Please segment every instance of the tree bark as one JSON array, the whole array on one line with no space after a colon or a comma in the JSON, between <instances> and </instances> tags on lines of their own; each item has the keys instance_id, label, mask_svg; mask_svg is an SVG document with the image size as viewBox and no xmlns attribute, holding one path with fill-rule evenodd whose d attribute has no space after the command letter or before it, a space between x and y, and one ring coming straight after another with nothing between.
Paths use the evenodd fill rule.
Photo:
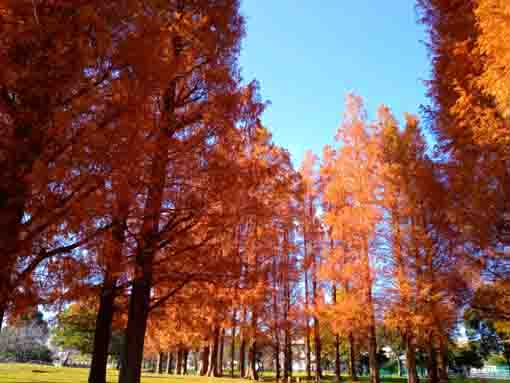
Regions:
<instances>
[{"instance_id":1,"label":"tree bark","mask_svg":"<svg viewBox=\"0 0 510 383\"><path fill-rule=\"evenodd\" d=\"M182 368L183 352L181 348L178 348L177 354L176 369L175 374L177 375L181 375L182 373Z\"/></svg>"},{"instance_id":2,"label":"tree bark","mask_svg":"<svg viewBox=\"0 0 510 383\"><path fill-rule=\"evenodd\" d=\"M405 335L406 349L406 360L408 373L408 377L407 379L408 383L418 383L419 381L417 372L416 359L416 352L414 343L411 335Z\"/></svg>"},{"instance_id":3,"label":"tree bark","mask_svg":"<svg viewBox=\"0 0 510 383\"><path fill-rule=\"evenodd\" d=\"M311 334L311 330L308 315L305 311L305 338L306 336L305 343L305 358L306 356L305 364L306 376L307 380L311 380L311 340L310 342ZM305 285L305 292L304 290L305 298L305 310L309 309L309 296L308 277L308 273L305 269L304 277ZM306 249L306 243L305 246Z\"/></svg>"},{"instance_id":4,"label":"tree bark","mask_svg":"<svg viewBox=\"0 0 510 383\"><path fill-rule=\"evenodd\" d=\"M181 375L187 375L187 368L188 362L189 350L187 349L183 349L182 353L181 370Z\"/></svg>"},{"instance_id":5,"label":"tree bark","mask_svg":"<svg viewBox=\"0 0 510 383\"><path fill-rule=\"evenodd\" d=\"M157 370L158 374L163 374L164 357L164 353L163 352L159 352L157 356Z\"/></svg>"},{"instance_id":6,"label":"tree bark","mask_svg":"<svg viewBox=\"0 0 510 383\"><path fill-rule=\"evenodd\" d=\"M438 383L439 381L438 369L437 360L437 355L433 340L432 339L428 342L427 349L428 353L427 362L427 367L428 379L429 383Z\"/></svg>"},{"instance_id":7,"label":"tree bark","mask_svg":"<svg viewBox=\"0 0 510 383\"><path fill-rule=\"evenodd\" d=\"M350 333L349 336L349 372L351 380L352 381L356 381L358 380L356 368L356 353L355 346L354 337L352 333Z\"/></svg>"},{"instance_id":8,"label":"tree bark","mask_svg":"<svg viewBox=\"0 0 510 383\"><path fill-rule=\"evenodd\" d=\"M209 346L204 346L201 355L201 365L200 374L201 376L205 376L207 374L209 362L209 355L210 351Z\"/></svg>"},{"instance_id":9,"label":"tree bark","mask_svg":"<svg viewBox=\"0 0 510 383\"><path fill-rule=\"evenodd\" d=\"M170 351L168 351L167 354L167 363L166 370L167 374L171 374L172 372L173 357L173 353Z\"/></svg>"},{"instance_id":10,"label":"tree bark","mask_svg":"<svg viewBox=\"0 0 510 383\"><path fill-rule=\"evenodd\" d=\"M218 369L219 339L219 335L220 331L219 327L215 327L213 331L213 337L210 344L211 351L209 357L209 364L208 369L207 376L214 377L218 377Z\"/></svg>"},{"instance_id":11,"label":"tree bark","mask_svg":"<svg viewBox=\"0 0 510 383\"><path fill-rule=\"evenodd\" d=\"M225 332L223 328L222 327L220 331L219 342L219 351L218 370L218 374L220 377L223 376L223 370L224 350L224 336Z\"/></svg>"},{"instance_id":12,"label":"tree bark","mask_svg":"<svg viewBox=\"0 0 510 383\"><path fill-rule=\"evenodd\" d=\"M240 332L239 360L240 376L241 378L245 376L246 374L245 370L246 360L246 344L245 329L241 327ZM246 319L246 308L243 308L243 316L242 323L245 323Z\"/></svg>"},{"instance_id":13,"label":"tree bark","mask_svg":"<svg viewBox=\"0 0 510 383\"><path fill-rule=\"evenodd\" d=\"M233 379L234 375L235 353L235 346L236 326L236 310L233 310L232 321L231 343L231 362L230 360L231 368L231 376Z\"/></svg>"},{"instance_id":14,"label":"tree bark","mask_svg":"<svg viewBox=\"0 0 510 383\"><path fill-rule=\"evenodd\" d=\"M248 368L247 375L246 377L251 380L257 381L259 377L258 378L258 373L256 364L257 344L255 337L254 336L250 343L250 346L248 354Z\"/></svg>"},{"instance_id":15,"label":"tree bark","mask_svg":"<svg viewBox=\"0 0 510 383\"><path fill-rule=\"evenodd\" d=\"M439 353L437 354L438 358L438 371L439 381L442 383L448 382L448 347L446 342L443 337L440 337L439 346Z\"/></svg>"},{"instance_id":16,"label":"tree bark","mask_svg":"<svg viewBox=\"0 0 510 383\"><path fill-rule=\"evenodd\" d=\"M314 343L315 365L315 382L319 383L322 377L321 354L320 326L318 317L315 315L313 315L314 331ZM315 254L312 254L313 259L312 286L312 303L315 310L317 303L317 291L318 287L317 274L317 260Z\"/></svg>"},{"instance_id":17,"label":"tree bark","mask_svg":"<svg viewBox=\"0 0 510 383\"><path fill-rule=\"evenodd\" d=\"M88 381L90 383L106 383L107 362L108 358L108 351L111 335L111 329L114 311L115 289L115 281L107 272L101 291L99 307L97 315L95 328L92 358Z\"/></svg>"},{"instance_id":18,"label":"tree bark","mask_svg":"<svg viewBox=\"0 0 510 383\"><path fill-rule=\"evenodd\" d=\"M143 357L144 340L150 303L150 295L152 280L151 261L143 265L145 270L142 276L135 279L133 285L130 300L128 314L128 320L125 343L125 364L122 364L119 376L119 383L140 383L141 371L141 365Z\"/></svg>"}]
</instances>

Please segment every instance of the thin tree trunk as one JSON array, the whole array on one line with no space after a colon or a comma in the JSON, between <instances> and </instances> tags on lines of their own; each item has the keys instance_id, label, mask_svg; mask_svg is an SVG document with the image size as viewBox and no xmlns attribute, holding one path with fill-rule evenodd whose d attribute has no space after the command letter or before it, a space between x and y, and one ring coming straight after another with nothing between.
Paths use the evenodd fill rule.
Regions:
<instances>
[{"instance_id":1,"label":"thin tree trunk","mask_svg":"<svg viewBox=\"0 0 510 383\"><path fill-rule=\"evenodd\" d=\"M201 355L201 365L200 374L201 376L205 376L207 374L209 362L209 358L210 350L209 346L204 346Z\"/></svg>"},{"instance_id":2,"label":"thin tree trunk","mask_svg":"<svg viewBox=\"0 0 510 383\"><path fill-rule=\"evenodd\" d=\"M2 307L0 307L0 333L2 332L4 317L5 313L5 309L2 305Z\"/></svg>"},{"instance_id":3,"label":"thin tree trunk","mask_svg":"<svg viewBox=\"0 0 510 383\"><path fill-rule=\"evenodd\" d=\"M176 371L175 372L176 375L181 375L182 373L182 368L183 352L181 348L179 346L177 353Z\"/></svg>"},{"instance_id":4,"label":"thin tree trunk","mask_svg":"<svg viewBox=\"0 0 510 383\"><path fill-rule=\"evenodd\" d=\"M448 347L446 342L443 337L440 337L439 345L440 345L439 349L439 353L437 354L438 358L438 369L439 381L442 383L448 382Z\"/></svg>"},{"instance_id":5,"label":"thin tree trunk","mask_svg":"<svg viewBox=\"0 0 510 383\"><path fill-rule=\"evenodd\" d=\"M356 381L358 380L356 368L356 353L355 346L354 337L352 333L350 333L349 336L349 372L351 380L352 381Z\"/></svg>"},{"instance_id":6,"label":"thin tree trunk","mask_svg":"<svg viewBox=\"0 0 510 383\"><path fill-rule=\"evenodd\" d=\"M292 352L292 348L290 330L287 325L284 331L284 349L285 347L284 354L284 380L288 380L292 375L292 358L293 360Z\"/></svg>"},{"instance_id":7,"label":"thin tree trunk","mask_svg":"<svg viewBox=\"0 0 510 383\"><path fill-rule=\"evenodd\" d=\"M252 340L251 338L250 346L248 354L248 363L249 361L248 367L247 378L256 381L258 380L258 373L256 363L257 347L257 343L255 338L254 336Z\"/></svg>"},{"instance_id":8,"label":"thin tree trunk","mask_svg":"<svg viewBox=\"0 0 510 383\"><path fill-rule=\"evenodd\" d=\"M418 383L419 381L417 372L416 359L415 345L411 335L405 335L406 349L406 360L408 372L408 377L407 379L408 383Z\"/></svg>"},{"instance_id":9,"label":"thin tree trunk","mask_svg":"<svg viewBox=\"0 0 510 383\"><path fill-rule=\"evenodd\" d=\"M219 327L215 327L213 333L213 337L210 344L211 351L209 357L209 368L206 376L214 377L218 377L218 367L219 335L220 331Z\"/></svg>"},{"instance_id":10,"label":"thin tree trunk","mask_svg":"<svg viewBox=\"0 0 510 383\"><path fill-rule=\"evenodd\" d=\"M315 380L317 383L321 380L322 376L321 359L321 345L320 332L319 319L315 316L313 317L314 323L314 339L315 367Z\"/></svg>"},{"instance_id":11,"label":"thin tree trunk","mask_svg":"<svg viewBox=\"0 0 510 383\"><path fill-rule=\"evenodd\" d=\"M164 357L164 353L163 352L159 352L157 356L157 370L158 374L163 374Z\"/></svg>"},{"instance_id":12,"label":"thin tree trunk","mask_svg":"<svg viewBox=\"0 0 510 383\"><path fill-rule=\"evenodd\" d=\"M246 342L245 329L241 327L240 334L240 342L239 359L240 377L244 377L246 372L245 366L246 364ZM243 316L242 323L245 323L246 319L246 308L243 308Z\"/></svg>"},{"instance_id":13,"label":"thin tree trunk","mask_svg":"<svg viewBox=\"0 0 510 383\"><path fill-rule=\"evenodd\" d=\"M187 375L187 368L188 362L189 350L187 349L183 349L182 353L181 370L181 375Z\"/></svg>"},{"instance_id":14,"label":"thin tree trunk","mask_svg":"<svg viewBox=\"0 0 510 383\"><path fill-rule=\"evenodd\" d=\"M305 358L306 356L305 364L306 376L307 380L311 380L311 342L310 340L311 336L311 332L308 315L306 311L309 307L309 296L308 277L308 273L305 269L304 277L305 281L305 292L304 290L305 298L305 338L306 336L305 343ZM305 246L306 248L306 243Z\"/></svg>"},{"instance_id":15,"label":"thin tree trunk","mask_svg":"<svg viewBox=\"0 0 510 383\"><path fill-rule=\"evenodd\" d=\"M218 376L223 376L223 371L224 351L224 336L225 332L223 328L222 327L220 331L219 342L219 352L218 371Z\"/></svg>"},{"instance_id":16,"label":"thin tree trunk","mask_svg":"<svg viewBox=\"0 0 510 383\"><path fill-rule=\"evenodd\" d=\"M172 372L173 357L173 353L170 351L168 351L167 354L167 363L166 370L167 374L171 374Z\"/></svg>"},{"instance_id":17,"label":"thin tree trunk","mask_svg":"<svg viewBox=\"0 0 510 383\"><path fill-rule=\"evenodd\" d=\"M89 383L106 383L106 378L108 355L108 351L111 335L111 329L114 311L115 289L115 280L107 273L101 289L101 293L99 307L97 315L94 335L92 359L88 380Z\"/></svg>"},{"instance_id":18,"label":"thin tree trunk","mask_svg":"<svg viewBox=\"0 0 510 383\"><path fill-rule=\"evenodd\" d=\"M231 376L233 379L234 375L235 353L235 347L236 327L236 310L233 310L232 321L231 345L231 359L230 363L231 367Z\"/></svg>"},{"instance_id":19,"label":"thin tree trunk","mask_svg":"<svg viewBox=\"0 0 510 383\"><path fill-rule=\"evenodd\" d=\"M438 369L437 360L437 355L433 340L432 338L428 343L427 346L428 355L427 360L427 364L428 382L431 383L438 383L439 381Z\"/></svg>"}]
</instances>

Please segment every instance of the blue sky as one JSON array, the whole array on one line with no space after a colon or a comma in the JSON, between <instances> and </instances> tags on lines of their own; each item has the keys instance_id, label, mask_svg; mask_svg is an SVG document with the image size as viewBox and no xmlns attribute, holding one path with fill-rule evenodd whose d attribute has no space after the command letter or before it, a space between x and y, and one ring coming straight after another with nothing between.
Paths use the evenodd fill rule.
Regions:
<instances>
[{"instance_id":1,"label":"blue sky","mask_svg":"<svg viewBox=\"0 0 510 383\"><path fill-rule=\"evenodd\" d=\"M263 117L264 124L272 131L275 143L290 150L295 166L299 165L306 149L312 149L316 154L320 154L324 145L334 143L334 135L341 120L345 95L352 90L364 98L370 116L374 116L377 106L383 103L391 107L395 115L401 120L403 112L418 113L420 104L426 104L425 88L421 81L429 77L429 62L424 44L425 35L422 27L417 24L413 0L394 0L387 2L368 0L347 1L343 0L241 0L243 13L247 22L247 36L244 41L240 61L245 81L255 78L260 81L262 98L272 102Z\"/></svg>"}]
</instances>

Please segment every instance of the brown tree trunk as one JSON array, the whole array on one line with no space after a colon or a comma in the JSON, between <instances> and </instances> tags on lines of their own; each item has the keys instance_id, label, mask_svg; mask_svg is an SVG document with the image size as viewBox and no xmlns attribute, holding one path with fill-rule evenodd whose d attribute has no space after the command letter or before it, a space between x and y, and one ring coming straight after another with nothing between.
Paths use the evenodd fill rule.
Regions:
<instances>
[{"instance_id":1,"label":"brown tree trunk","mask_svg":"<svg viewBox=\"0 0 510 383\"><path fill-rule=\"evenodd\" d=\"M167 374L171 374L172 372L173 357L173 353L170 351L168 352L167 353L167 363L166 370Z\"/></svg>"},{"instance_id":2,"label":"brown tree trunk","mask_svg":"<svg viewBox=\"0 0 510 383\"><path fill-rule=\"evenodd\" d=\"M429 383L438 383L439 381L438 369L437 360L437 355L433 340L432 339L428 342L427 349L428 353L427 358L427 367L428 379Z\"/></svg>"},{"instance_id":3,"label":"brown tree trunk","mask_svg":"<svg viewBox=\"0 0 510 383\"><path fill-rule=\"evenodd\" d=\"M406 360L408 373L408 377L407 379L408 383L418 383L419 381L417 372L416 359L416 347L414 343L411 335L405 335L406 349Z\"/></svg>"},{"instance_id":4,"label":"brown tree trunk","mask_svg":"<svg viewBox=\"0 0 510 383\"><path fill-rule=\"evenodd\" d=\"M200 374L201 376L205 376L207 374L209 362L209 358L210 350L209 346L204 346L201 355L201 365Z\"/></svg>"},{"instance_id":5,"label":"brown tree trunk","mask_svg":"<svg viewBox=\"0 0 510 383\"><path fill-rule=\"evenodd\" d=\"M442 337L440 337L439 346L439 353L437 354L438 358L438 371L439 381L442 383L448 382L448 346L446 340Z\"/></svg>"},{"instance_id":6,"label":"brown tree trunk","mask_svg":"<svg viewBox=\"0 0 510 383\"><path fill-rule=\"evenodd\" d=\"M94 335L92 359L88 380L89 383L105 383L106 379L108 352L111 335L111 329L114 311L115 289L116 282L107 274L102 286L98 312L97 315Z\"/></svg>"},{"instance_id":7,"label":"brown tree trunk","mask_svg":"<svg viewBox=\"0 0 510 383\"><path fill-rule=\"evenodd\" d=\"M379 368L377 358L377 343L376 339L375 326L371 325L369 329L369 355L370 375L370 379L371 383L380 383Z\"/></svg>"},{"instance_id":8,"label":"brown tree trunk","mask_svg":"<svg viewBox=\"0 0 510 383\"><path fill-rule=\"evenodd\" d=\"M340 354L340 338L338 334L335 334L335 342L334 346L335 350L335 378L336 382L340 382L341 378ZM332 298L333 304L336 304L337 300L337 289L335 284L333 284L332 289ZM332 250L333 248L332 242L330 246Z\"/></svg>"},{"instance_id":9,"label":"brown tree trunk","mask_svg":"<svg viewBox=\"0 0 510 383\"><path fill-rule=\"evenodd\" d=\"M354 337L352 333L350 333L349 336L349 372L351 381L356 381L358 380L356 368L356 354Z\"/></svg>"},{"instance_id":10,"label":"brown tree trunk","mask_svg":"<svg viewBox=\"0 0 510 383\"><path fill-rule=\"evenodd\" d=\"M248 369L246 377L251 380L253 380L257 381L258 379L258 373L256 363L257 345L256 341L255 336L254 336L250 343L250 345L248 355Z\"/></svg>"},{"instance_id":11,"label":"brown tree trunk","mask_svg":"<svg viewBox=\"0 0 510 383\"><path fill-rule=\"evenodd\" d=\"M144 342L150 303L150 296L152 280L152 271L151 273L152 260L143 265L145 272L139 277L134 280L132 288L128 312L128 321L125 342L125 363L121 365L119 377L119 383L140 383L141 371L141 366L143 355Z\"/></svg>"},{"instance_id":12,"label":"brown tree trunk","mask_svg":"<svg viewBox=\"0 0 510 383\"><path fill-rule=\"evenodd\" d=\"M292 348L291 341L290 330L287 325L284 331L284 380L287 381L291 376L292 378Z\"/></svg>"},{"instance_id":13,"label":"brown tree trunk","mask_svg":"<svg viewBox=\"0 0 510 383\"><path fill-rule=\"evenodd\" d=\"M187 368L188 362L189 350L187 349L183 349L182 353L181 370L181 375L187 375Z\"/></svg>"},{"instance_id":14,"label":"brown tree trunk","mask_svg":"<svg viewBox=\"0 0 510 383\"><path fill-rule=\"evenodd\" d=\"M234 375L235 354L235 346L236 326L236 310L233 311L232 319L232 323L231 342L231 358L230 362L231 368L231 376L233 379Z\"/></svg>"},{"instance_id":15,"label":"brown tree trunk","mask_svg":"<svg viewBox=\"0 0 510 383\"><path fill-rule=\"evenodd\" d=\"M314 343L315 365L315 381L318 383L322 379L321 352L320 325L318 317L315 315L313 316L314 330ZM317 262L318 264L315 254L312 254L313 259L312 282L312 304L315 310L317 303L318 288L317 271L318 267Z\"/></svg>"},{"instance_id":16,"label":"brown tree trunk","mask_svg":"<svg viewBox=\"0 0 510 383\"><path fill-rule=\"evenodd\" d=\"M219 342L219 351L218 370L218 376L223 376L223 371L224 351L224 337L225 332L223 328L222 327L220 331Z\"/></svg>"},{"instance_id":17,"label":"brown tree trunk","mask_svg":"<svg viewBox=\"0 0 510 383\"><path fill-rule=\"evenodd\" d=\"M321 356L321 344L320 335L319 320L318 318L314 316L314 337L315 367L316 365L315 372L315 381L318 383L322 379Z\"/></svg>"},{"instance_id":18,"label":"brown tree trunk","mask_svg":"<svg viewBox=\"0 0 510 383\"><path fill-rule=\"evenodd\" d=\"M158 374L163 374L164 357L164 353L163 352L159 352L157 356L157 370Z\"/></svg>"},{"instance_id":19,"label":"brown tree trunk","mask_svg":"<svg viewBox=\"0 0 510 383\"><path fill-rule=\"evenodd\" d=\"M274 354L275 372L276 376L275 377L277 381L279 381L281 376L280 365L280 357L279 359L280 353L280 345L279 340L278 338L275 345Z\"/></svg>"},{"instance_id":20,"label":"brown tree trunk","mask_svg":"<svg viewBox=\"0 0 510 383\"><path fill-rule=\"evenodd\" d=\"M219 339L219 335L220 331L219 327L215 327L213 333L213 337L210 344L211 351L209 357L209 368L206 376L214 377L218 377L218 369Z\"/></svg>"},{"instance_id":21,"label":"brown tree trunk","mask_svg":"<svg viewBox=\"0 0 510 383\"><path fill-rule=\"evenodd\" d=\"M177 354L176 369L175 374L177 375L181 375L182 373L182 368L183 352L181 348L178 348Z\"/></svg>"},{"instance_id":22,"label":"brown tree trunk","mask_svg":"<svg viewBox=\"0 0 510 383\"><path fill-rule=\"evenodd\" d=\"M305 313L305 358L306 356L305 365L306 376L307 380L311 379L311 332L308 315L309 314ZM309 296L308 277L308 273L305 269L304 277L305 281L305 292L304 290L305 298L305 308L308 309L309 307ZM305 246L306 248L306 243Z\"/></svg>"},{"instance_id":23,"label":"brown tree trunk","mask_svg":"<svg viewBox=\"0 0 510 383\"><path fill-rule=\"evenodd\" d=\"M245 331L246 330L241 327L240 331L239 362L240 373L240 377L244 377L246 375L246 371L245 367L246 363L246 336ZM244 324L246 320L246 308L243 308L243 316L242 323Z\"/></svg>"}]
</instances>

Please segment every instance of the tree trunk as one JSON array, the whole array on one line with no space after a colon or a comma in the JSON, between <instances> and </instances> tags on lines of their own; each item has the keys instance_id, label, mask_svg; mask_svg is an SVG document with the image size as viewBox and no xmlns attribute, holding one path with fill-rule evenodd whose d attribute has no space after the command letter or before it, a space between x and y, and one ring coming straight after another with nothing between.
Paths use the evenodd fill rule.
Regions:
<instances>
[{"instance_id":1,"label":"tree trunk","mask_svg":"<svg viewBox=\"0 0 510 383\"><path fill-rule=\"evenodd\" d=\"M311 332L308 315L305 311L305 358L306 356L305 365L306 376L307 380L311 380L311 342L310 340L311 336ZM309 306L309 296L308 277L308 273L305 269L304 277L305 287L304 295L305 293L305 310L307 310ZM306 248L306 243L305 246Z\"/></svg>"},{"instance_id":2,"label":"tree trunk","mask_svg":"<svg viewBox=\"0 0 510 383\"><path fill-rule=\"evenodd\" d=\"M440 342L439 353L437 354L438 358L438 371L439 381L442 383L448 382L448 347L446 341L442 338L444 337L440 337Z\"/></svg>"},{"instance_id":3,"label":"tree trunk","mask_svg":"<svg viewBox=\"0 0 510 383\"><path fill-rule=\"evenodd\" d=\"M157 356L157 370L158 374L163 374L164 355L164 353L163 352L159 352Z\"/></svg>"},{"instance_id":4,"label":"tree trunk","mask_svg":"<svg viewBox=\"0 0 510 383\"><path fill-rule=\"evenodd\" d=\"M168 352L167 353L167 363L166 370L167 374L171 374L172 372L173 357L173 353L170 351Z\"/></svg>"},{"instance_id":5,"label":"tree trunk","mask_svg":"<svg viewBox=\"0 0 510 383\"><path fill-rule=\"evenodd\" d=\"M213 337L210 344L211 351L209 357L209 368L206 376L214 377L218 377L218 371L219 337L220 332L219 327L215 327L213 333Z\"/></svg>"},{"instance_id":6,"label":"tree trunk","mask_svg":"<svg viewBox=\"0 0 510 383\"><path fill-rule=\"evenodd\" d=\"M150 295L152 279L152 271L146 270L143 275L135 279L133 285L129 305L128 316L128 320L125 343L125 364L122 364L119 376L119 383L140 383L141 371L141 366L143 355L144 342L150 303ZM145 265L144 269L149 269L148 265Z\"/></svg>"},{"instance_id":7,"label":"tree trunk","mask_svg":"<svg viewBox=\"0 0 510 383\"><path fill-rule=\"evenodd\" d=\"M5 312L5 308L3 307L4 306L0 307L0 334L2 331L3 324Z\"/></svg>"},{"instance_id":8,"label":"tree trunk","mask_svg":"<svg viewBox=\"0 0 510 383\"><path fill-rule=\"evenodd\" d=\"M220 377L223 376L223 371L224 351L224 344L225 332L223 328L220 330L219 343L219 353L218 370L218 374Z\"/></svg>"},{"instance_id":9,"label":"tree trunk","mask_svg":"<svg viewBox=\"0 0 510 383\"><path fill-rule=\"evenodd\" d=\"M248 369L247 376L246 376L248 379L257 381L258 379L258 373L256 364L257 344L254 335L254 337L251 341L251 342L248 354Z\"/></svg>"},{"instance_id":10,"label":"tree trunk","mask_svg":"<svg viewBox=\"0 0 510 383\"><path fill-rule=\"evenodd\" d=\"M235 346L236 326L236 312L235 310L233 311L232 322L231 345L231 362L230 360L231 368L231 376L233 379L234 375L235 353Z\"/></svg>"},{"instance_id":11,"label":"tree trunk","mask_svg":"<svg viewBox=\"0 0 510 383\"><path fill-rule=\"evenodd\" d=\"M408 377L407 379L408 383L418 383L419 381L417 372L416 359L416 352L414 343L411 335L405 335L406 349L406 360L408 373Z\"/></svg>"},{"instance_id":12,"label":"tree trunk","mask_svg":"<svg viewBox=\"0 0 510 383\"><path fill-rule=\"evenodd\" d=\"M184 349L182 352L181 371L181 375L187 375L187 368L188 362L189 350L188 349Z\"/></svg>"},{"instance_id":13,"label":"tree trunk","mask_svg":"<svg viewBox=\"0 0 510 383\"><path fill-rule=\"evenodd\" d=\"M321 354L320 326L318 317L315 315L313 316L314 330L314 343L315 365L315 382L319 383L322 377ZM315 310L317 307L318 284L317 275L318 264L315 254L312 254L313 259L312 282L312 304Z\"/></svg>"},{"instance_id":14,"label":"tree trunk","mask_svg":"<svg viewBox=\"0 0 510 383\"><path fill-rule=\"evenodd\" d=\"M246 361L246 342L245 331L246 330L241 327L240 332L240 341L239 358L240 378L244 377L246 373L245 369ZM243 316L242 323L245 323L246 319L246 308L243 308Z\"/></svg>"},{"instance_id":15,"label":"tree trunk","mask_svg":"<svg viewBox=\"0 0 510 383\"><path fill-rule=\"evenodd\" d=\"M201 376L205 376L207 374L209 362L209 356L210 350L209 346L204 346L203 349L201 356L201 365L200 374Z\"/></svg>"},{"instance_id":16,"label":"tree trunk","mask_svg":"<svg viewBox=\"0 0 510 383\"><path fill-rule=\"evenodd\" d=\"M284 380L287 381L291 376L292 378L292 348L290 330L287 325L284 331L284 349L285 347L284 354Z\"/></svg>"},{"instance_id":17,"label":"tree trunk","mask_svg":"<svg viewBox=\"0 0 510 383\"><path fill-rule=\"evenodd\" d=\"M99 307L96 319L92 358L88 381L90 383L105 383L106 379L108 351L111 335L111 329L114 311L115 289L116 282L107 274L102 287L101 292Z\"/></svg>"},{"instance_id":18,"label":"tree trunk","mask_svg":"<svg viewBox=\"0 0 510 383\"><path fill-rule=\"evenodd\" d=\"M335 378L336 382L340 382L341 378L340 351L340 338L338 334L335 334L335 342L334 346L335 350ZM337 289L335 284L333 284L332 289L332 298L333 304L337 304ZM333 245L331 242L330 247L332 251L333 249Z\"/></svg>"},{"instance_id":19,"label":"tree trunk","mask_svg":"<svg viewBox=\"0 0 510 383\"><path fill-rule=\"evenodd\" d=\"M279 381L280 379L281 374L280 371L280 362L279 358L280 354L280 344L279 337L277 337L276 340L274 352L274 363L276 376L276 380Z\"/></svg>"},{"instance_id":20,"label":"tree trunk","mask_svg":"<svg viewBox=\"0 0 510 383\"><path fill-rule=\"evenodd\" d=\"M183 352L181 348L178 348L177 354L176 369L175 374L177 375L181 375L182 373L182 368Z\"/></svg>"},{"instance_id":21,"label":"tree trunk","mask_svg":"<svg viewBox=\"0 0 510 383\"><path fill-rule=\"evenodd\" d=\"M431 383L438 383L439 381L438 369L437 360L437 355L433 340L431 339L428 344L427 346L428 352L427 362L428 382Z\"/></svg>"},{"instance_id":22,"label":"tree trunk","mask_svg":"<svg viewBox=\"0 0 510 383\"><path fill-rule=\"evenodd\" d=\"M375 326L372 324L369 329L369 357L370 375L370 379L371 383L380 383L379 368L377 358L377 344L376 339Z\"/></svg>"},{"instance_id":23,"label":"tree trunk","mask_svg":"<svg viewBox=\"0 0 510 383\"><path fill-rule=\"evenodd\" d=\"M349 336L349 372L351 381L356 381L358 380L356 368L356 354L354 338L352 333L350 333Z\"/></svg>"}]
</instances>

